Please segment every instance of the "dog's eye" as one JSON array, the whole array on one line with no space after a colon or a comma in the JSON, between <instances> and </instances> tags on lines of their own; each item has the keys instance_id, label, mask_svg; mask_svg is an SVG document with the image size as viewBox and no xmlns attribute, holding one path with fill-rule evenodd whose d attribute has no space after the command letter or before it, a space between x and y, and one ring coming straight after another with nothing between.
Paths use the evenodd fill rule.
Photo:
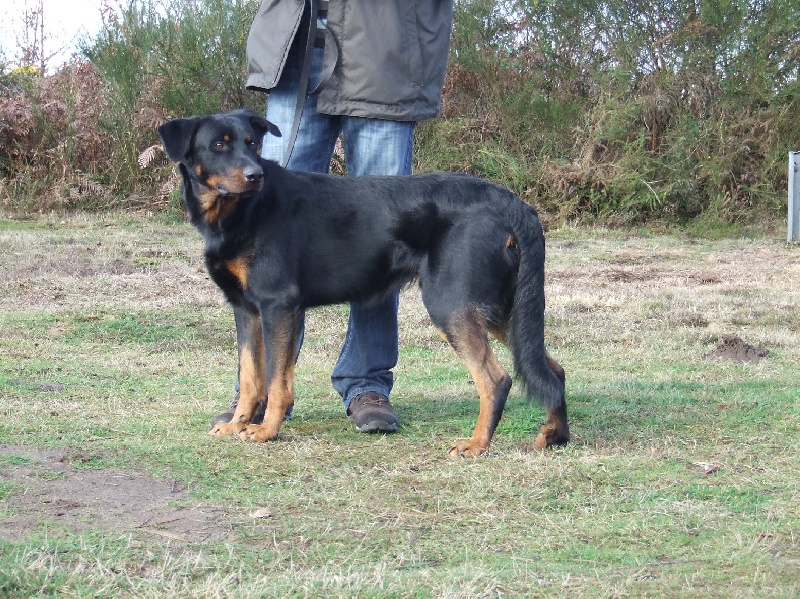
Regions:
<instances>
[{"instance_id":1,"label":"dog's eye","mask_svg":"<svg viewBox=\"0 0 800 599\"><path fill-rule=\"evenodd\" d=\"M225 143L221 141L216 141L218 142L214 142L213 147L214 149L219 150L223 150L225 147Z\"/></svg>"},{"instance_id":2,"label":"dog's eye","mask_svg":"<svg viewBox=\"0 0 800 599\"><path fill-rule=\"evenodd\" d=\"M248 147L254 147L257 145L255 141L251 138L247 138L246 140L245 138L245 142Z\"/></svg>"}]
</instances>

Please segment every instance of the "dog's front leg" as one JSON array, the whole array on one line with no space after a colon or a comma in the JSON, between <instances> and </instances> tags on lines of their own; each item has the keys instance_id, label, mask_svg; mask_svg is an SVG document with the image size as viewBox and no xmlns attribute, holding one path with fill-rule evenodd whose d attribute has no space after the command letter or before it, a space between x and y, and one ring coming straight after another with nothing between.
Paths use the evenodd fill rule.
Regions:
<instances>
[{"instance_id":1,"label":"dog's front leg","mask_svg":"<svg viewBox=\"0 0 800 599\"><path fill-rule=\"evenodd\" d=\"M272 440L276 438L287 411L294 401L294 372L299 332L299 311L272 306L261 310L262 325L266 351L267 408L263 423L259 425L250 424L240 433L241 437L249 440L262 442Z\"/></svg>"},{"instance_id":2,"label":"dog's front leg","mask_svg":"<svg viewBox=\"0 0 800 599\"><path fill-rule=\"evenodd\" d=\"M264 340L261 322L257 313L252 313L240 307L234 307L234 312L236 324L239 359L239 397L233 417L229 423L220 423L214 426L210 432L211 435L221 435L236 434L243 431L252 418L257 403L265 399L266 362Z\"/></svg>"}]
</instances>

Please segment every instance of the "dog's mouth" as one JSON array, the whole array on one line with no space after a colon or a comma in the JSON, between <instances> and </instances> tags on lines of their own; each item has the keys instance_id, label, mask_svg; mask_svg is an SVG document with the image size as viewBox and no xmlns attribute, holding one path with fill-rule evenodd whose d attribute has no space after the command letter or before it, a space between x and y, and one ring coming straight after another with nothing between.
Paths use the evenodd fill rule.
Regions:
<instances>
[{"instance_id":1,"label":"dog's mouth","mask_svg":"<svg viewBox=\"0 0 800 599\"><path fill-rule=\"evenodd\" d=\"M264 182L262 177L248 179L245 175L237 174L237 176L231 177L210 177L207 182L207 187L212 190L221 198L229 198L248 196L258 193L263 189Z\"/></svg>"},{"instance_id":2,"label":"dog's mouth","mask_svg":"<svg viewBox=\"0 0 800 599\"><path fill-rule=\"evenodd\" d=\"M233 186L225 184L216 184L216 191L220 198L251 196L261 191L263 187L263 181L259 181L255 182L246 182L242 185L237 185Z\"/></svg>"}]
</instances>

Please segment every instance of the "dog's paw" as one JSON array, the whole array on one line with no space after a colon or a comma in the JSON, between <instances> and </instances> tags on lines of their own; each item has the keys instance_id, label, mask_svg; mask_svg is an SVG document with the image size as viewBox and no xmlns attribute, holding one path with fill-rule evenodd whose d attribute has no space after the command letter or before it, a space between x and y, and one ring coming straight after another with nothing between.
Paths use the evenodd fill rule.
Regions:
<instances>
[{"instance_id":1,"label":"dog's paw","mask_svg":"<svg viewBox=\"0 0 800 599\"><path fill-rule=\"evenodd\" d=\"M546 423L540 427L540 431L526 448L529 451L541 451L553 445L564 445L568 443L570 439L569 431L561 430L558 426L551 423Z\"/></svg>"},{"instance_id":2,"label":"dog's paw","mask_svg":"<svg viewBox=\"0 0 800 599\"><path fill-rule=\"evenodd\" d=\"M540 432L531 442L528 446L527 449L531 451L541 451L547 448L549 444L546 435Z\"/></svg>"},{"instance_id":3,"label":"dog's paw","mask_svg":"<svg viewBox=\"0 0 800 599\"><path fill-rule=\"evenodd\" d=\"M226 435L236 435L245 428L245 425L241 423L218 423L210 430L209 434L213 436Z\"/></svg>"},{"instance_id":4,"label":"dog's paw","mask_svg":"<svg viewBox=\"0 0 800 599\"><path fill-rule=\"evenodd\" d=\"M449 450L449 455L454 458L463 457L475 457L484 454L488 451L488 444L481 443L477 442L472 439L470 439L458 443Z\"/></svg>"},{"instance_id":5,"label":"dog's paw","mask_svg":"<svg viewBox=\"0 0 800 599\"><path fill-rule=\"evenodd\" d=\"M277 438L278 431L264 425L259 425L249 424L244 429L239 432L240 439L256 442L264 442L273 440Z\"/></svg>"}]
</instances>

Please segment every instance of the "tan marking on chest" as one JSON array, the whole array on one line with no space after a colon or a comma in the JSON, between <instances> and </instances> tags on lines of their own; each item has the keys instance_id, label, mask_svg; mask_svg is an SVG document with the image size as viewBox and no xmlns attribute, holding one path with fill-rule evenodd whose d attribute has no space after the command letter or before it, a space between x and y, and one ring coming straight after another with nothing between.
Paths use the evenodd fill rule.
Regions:
<instances>
[{"instance_id":1,"label":"tan marking on chest","mask_svg":"<svg viewBox=\"0 0 800 599\"><path fill-rule=\"evenodd\" d=\"M225 265L228 270L239 282L243 290L246 289L248 285L249 267L249 256L243 255L225 262Z\"/></svg>"},{"instance_id":2,"label":"tan marking on chest","mask_svg":"<svg viewBox=\"0 0 800 599\"><path fill-rule=\"evenodd\" d=\"M221 199L217 187L216 179L209 179L209 185L198 196L200 206L204 219L207 223L212 225L229 214L238 205L238 198L234 196Z\"/></svg>"}]
</instances>

